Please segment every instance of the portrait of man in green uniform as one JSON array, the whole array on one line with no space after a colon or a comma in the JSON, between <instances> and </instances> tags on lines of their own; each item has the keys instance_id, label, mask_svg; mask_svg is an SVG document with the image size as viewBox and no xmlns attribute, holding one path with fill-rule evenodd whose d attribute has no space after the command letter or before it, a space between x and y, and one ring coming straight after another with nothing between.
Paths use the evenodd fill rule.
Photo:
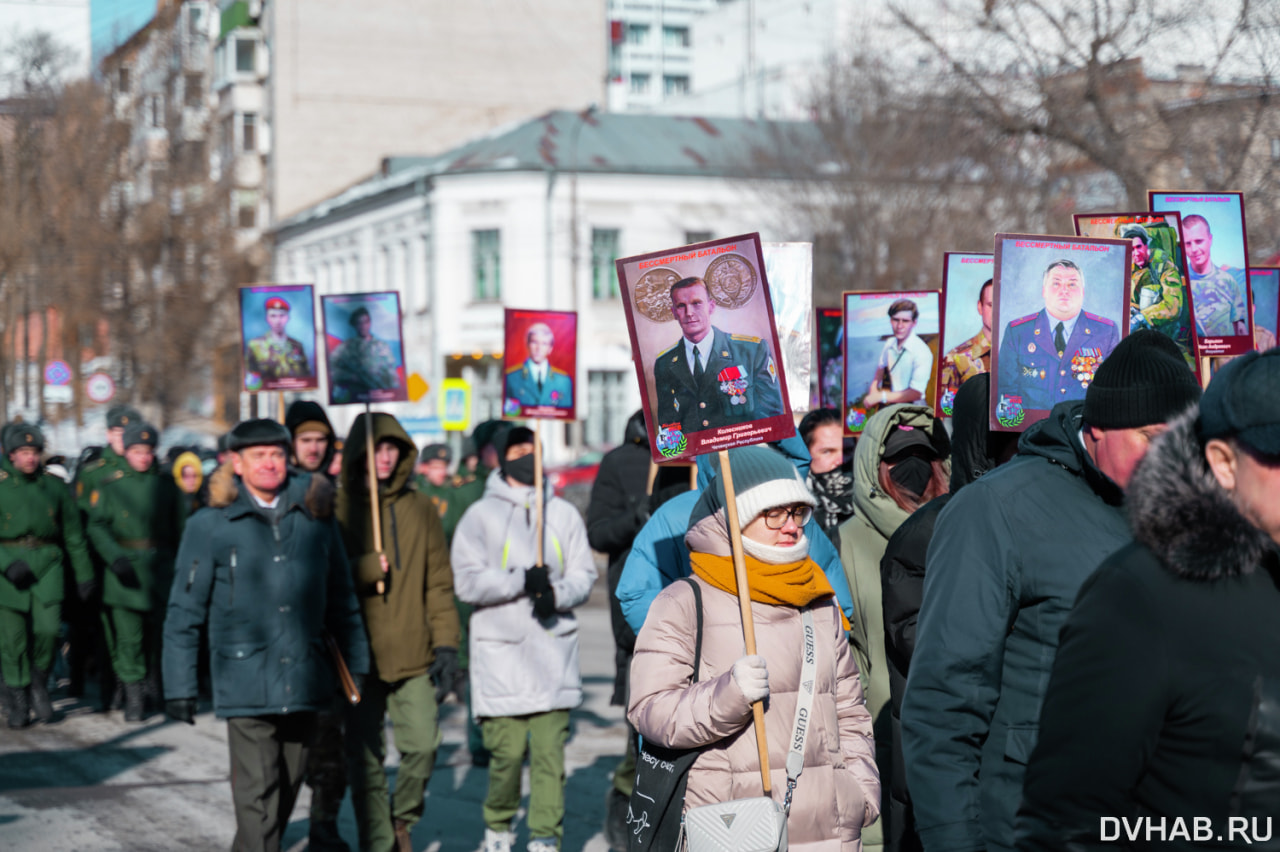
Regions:
<instances>
[{"instance_id":1,"label":"portrait of man in green uniform","mask_svg":"<svg viewBox=\"0 0 1280 852\"><path fill-rule=\"evenodd\" d=\"M241 289L241 317L244 346L244 388L249 391L298 390L318 387L313 355L315 335L311 285L262 286Z\"/></svg>"},{"instance_id":2,"label":"portrait of man in green uniform","mask_svg":"<svg viewBox=\"0 0 1280 852\"><path fill-rule=\"evenodd\" d=\"M326 336L330 338L328 367L331 404L367 402L404 401L407 397L402 374L398 297L397 293L376 293L353 296L323 297L326 326ZM349 335L334 346L332 341L344 325ZM389 330L395 335L390 339L385 338Z\"/></svg>"}]
</instances>

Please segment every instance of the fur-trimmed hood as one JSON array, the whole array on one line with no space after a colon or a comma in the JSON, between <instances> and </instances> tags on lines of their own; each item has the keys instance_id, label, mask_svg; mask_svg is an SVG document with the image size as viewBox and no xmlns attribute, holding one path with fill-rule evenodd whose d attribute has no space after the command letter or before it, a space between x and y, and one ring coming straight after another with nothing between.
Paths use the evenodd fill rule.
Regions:
<instances>
[{"instance_id":1,"label":"fur-trimmed hood","mask_svg":"<svg viewBox=\"0 0 1280 852\"><path fill-rule=\"evenodd\" d=\"M312 475L291 468L285 486L284 497L301 503L312 516L319 519L330 518L333 514L335 488L324 475ZM231 462L224 462L210 476L208 486L208 506L215 508L225 508L230 506L239 498L241 481L235 474Z\"/></svg>"},{"instance_id":2,"label":"fur-trimmed hood","mask_svg":"<svg viewBox=\"0 0 1280 852\"><path fill-rule=\"evenodd\" d=\"M1195 405L1171 423L1171 427L1156 440L1135 473L1126 495L1134 538L1152 551L1165 567L1182 577L1206 581L1252 573L1275 547L1268 537L1239 513L1228 492L1220 486L1208 466L1195 426L1199 408Z\"/></svg>"}]
</instances>

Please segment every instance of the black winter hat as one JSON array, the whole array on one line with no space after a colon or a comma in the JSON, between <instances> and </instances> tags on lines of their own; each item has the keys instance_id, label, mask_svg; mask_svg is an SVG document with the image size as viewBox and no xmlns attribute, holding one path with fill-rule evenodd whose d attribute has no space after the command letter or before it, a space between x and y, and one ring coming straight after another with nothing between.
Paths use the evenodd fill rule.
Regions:
<instances>
[{"instance_id":1,"label":"black winter hat","mask_svg":"<svg viewBox=\"0 0 1280 852\"><path fill-rule=\"evenodd\" d=\"M144 444L154 449L158 443L158 433L154 426L141 420L142 419L133 420L124 428L123 437L123 445L126 449L131 446L138 444Z\"/></svg>"},{"instance_id":2,"label":"black winter hat","mask_svg":"<svg viewBox=\"0 0 1280 852\"><path fill-rule=\"evenodd\" d=\"M277 445L289 450L292 440L289 431L280 423L271 419L262 418L243 421L235 426L229 434L228 449L237 452L249 447Z\"/></svg>"},{"instance_id":3,"label":"black winter hat","mask_svg":"<svg viewBox=\"0 0 1280 852\"><path fill-rule=\"evenodd\" d=\"M452 453L450 449L446 444L440 443L428 444L421 452L419 458L419 462L424 463L435 460L441 460L447 463L452 462Z\"/></svg>"},{"instance_id":4,"label":"black winter hat","mask_svg":"<svg viewBox=\"0 0 1280 852\"><path fill-rule=\"evenodd\" d=\"M1266 456L1280 456L1280 348L1274 348L1263 353L1251 352L1232 359L1215 374L1203 396L1199 409L1198 433L1201 439L1234 437L1256 452Z\"/></svg>"},{"instance_id":5,"label":"black winter hat","mask_svg":"<svg viewBox=\"0 0 1280 852\"><path fill-rule=\"evenodd\" d=\"M1142 329L1131 334L1119 343L1098 368L1094 380L1087 389L1083 413L1084 423L1103 429L1135 428L1167 422L1200 399L1201 390L1180 349L1168 336L1151 329Z\"/></svg>"},{"instance_id":6,"label":"black winter hat","mask_svg":"<svg viewBox=\"0 0 1280 852\"><path fill-rule=\"evenodd\" d=\"M10 453L24 447L32 447L43 453L45 446L45 437L37 425L19 422L14 422L5 427L3 433L4 452Z\"/></svg>"},{"instance_id":7,"label":"black winter hat","mask_svg":"<svg viewBox=\"0 0 1280 852\"><path fill-rule=\"evenodd\" d=\"M321 431L331 436L333 432L332 425L323 408L316 402L309 400L297 400L290 404L285 417L285 425L291 436L296 437L304 425L310 427L305 431Z\"/></svg>"},{"instance_id":8,"label":"black winter hat","mask_svg":"<svg viewBox=\"0 0 1280 852\"><path fill-rule=\"evenodd\" d=\"M534 434L532 430L526 427L520 426L513 426L506 431L501 450L503 454L511 447L520 444L534 444Z\"/></svg>"}]
</instances>

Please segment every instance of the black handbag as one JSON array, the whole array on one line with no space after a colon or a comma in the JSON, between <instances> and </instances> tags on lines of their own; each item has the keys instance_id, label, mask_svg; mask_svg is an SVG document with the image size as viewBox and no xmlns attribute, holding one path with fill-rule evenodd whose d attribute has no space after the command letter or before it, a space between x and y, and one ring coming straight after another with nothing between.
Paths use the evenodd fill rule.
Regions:
<instances>
[{"instance_id":1,"label":"black handbag","mask_svg":"<svg viewBox=\"0 0 1280 852\"><path fill-rule=\"evenodd\" d=\"M628 852L641 852L674 850L679 840L689 770L701 752L699 748L684 750L665 748L642 739L637 753L637 774L628 809ZM703 622L702 598L699 585L690 578L681 578L693 588L696 605L696 637L693 667L693 683L699 681Z\"/></svg>"}]
</instances>

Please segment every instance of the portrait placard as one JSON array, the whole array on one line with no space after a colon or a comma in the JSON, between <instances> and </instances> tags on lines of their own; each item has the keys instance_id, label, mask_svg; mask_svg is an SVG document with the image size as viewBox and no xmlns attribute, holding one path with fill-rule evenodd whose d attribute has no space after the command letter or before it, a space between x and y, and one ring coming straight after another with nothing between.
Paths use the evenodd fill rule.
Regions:
<instances>
[{"instance_id":1,"label":"portrait placard","mask_svg":"<svg viewBox=\"0 0 1280 852\"><path fill-rule=\"evenodd\" d=\"M988 253L945 252L942 288L944 327L940 348L944 353L937 374L936 402L935 413L939 416L952 417L955 394L962 383L972 376L989 371L992 340L993 286L994 256Z\"/></svg>"},{"instance_id":2,"label":"portrait placard","mask_svg":"<svg viewBox=\"0 0 1280 852\"><path fill-rule=\"evenodd\" d=\"M991 428L1001 431L1021 431L1046 417L1058 402L1082 399L1100 364L1128 332L1129 278L1132 246L1128 241L1047 235L997 234L995 238L994 308L992 328L997 335L992 354Z\"/></svg>"},{"instance_id":3,"label":"portrait placard","mask_svg":"<svg viewBox=\"0 0 1280 852\"><path fill-rule=\"evenodd\" d=\"M653 455L656 461L691 457L739 446L781 440L795 433L768 279L759 234L748 234L620 259L616 265Z\"/></svg>"},{"instance_id":4,"label":"portrait placard","mask_svg":"<svg viewBox=\"0 0 1280 852\"><path fill-rule=\"evenodd\" d=\"M324 320L326 358L330 404L408 401L398 292L389 291L321 296L321 303Z\"/></svg>"},{"instance_id":5,"label":"portrait placard","mask_svg":"<svg viewBox=\"0 0 1280 852\"><path fill-rule=\"evenodd\" d=\"M808 412L811 366L813 289L812 280L812 242L765 242L763 246L764 262L779 343L780 359L794 415Z\"/></svg>"},{"instance_id":6,"label":"portrait placard","mask_svg":"<svg viewBox=\"0 0 1280 852\"><path fill-rule=\"evenodd\" d=\"M314 288L309 285L257 284L244 286L239 289L241 319L242 387L249 392L316 389L318 385L318 369L316 357L317 326L315 321Z\"/></svg>"},{"instance_id":7,"label":"portrait placard","mask_svg":"<svg viewBox=\"0 0 1280 852\"><path fill-rule=\"evenodd\" d=\"M503 418L574 419L576 393L577 313L565 311L504 309L503 393Z\"/></svg>"},{"instance_id":8,"label":"portrait placard","mask_svg":"<svg viewBox=\"0 0 1280 852\"><path fill-rule=\"evenodd\" d=\"M815 331L817 382L817 407L840 409L842 400L844 355L843 350L843 308L820 307L815 309Z\"/></svg>"},{"instance_id":9,"label":"portrait placard","mask_svg":"<svg viewBox=\"0 0 1280 852\"><path fill-rule=\"evenodd\" d=\"M1162 332L1176 343L1193 371L1199 374L1199 362L1195 345L1193 300L1187 281L1185 254L1182 246L1180 213L1171 212L1144 212L1076 214L1073 218L1077 236L1128 240L1132 244L1130 279L1130 332L1142 328L1152 328Z\"/></svg>"},{"instance_id":10,"label":"portrait placard","mask_svg":"<svg viewBox=\"0 0 1280 852\"><path fill-rule=\"evenodd\" d=\"M1253 344L1248 308L1248 256L1243 197L1241 192L1218 192L1148 191L1149 205L1152 211L1174 211L1180 213L1182 239L1191 294L1198 355L1202 357L1239 354L1252 350Z\"/></svg>"},{"instance_id":11,"label":"portrait placard","mask_svg":"<svg viewBox=\"0 0 1280 852\"><path fill-rule=\"evenodd\" d=\"M843 415L846 435L860 434L869 416L880 406L903 402L935 407L936 373L942 325L940 291L850 291L844 293L844 376Z\"/></svg>"},{"instance_id":12,"label":"portrait placard","mask_svg":"<svg viewBox=\"0 0 1280 852\"><path fill-rule=\"evenodd\" d=\"M1280 330L1280 267L1251 267L1249 275L1251 307L1256 351L1262 352L1275 347Z\"/></svg>"}]
</instances>

